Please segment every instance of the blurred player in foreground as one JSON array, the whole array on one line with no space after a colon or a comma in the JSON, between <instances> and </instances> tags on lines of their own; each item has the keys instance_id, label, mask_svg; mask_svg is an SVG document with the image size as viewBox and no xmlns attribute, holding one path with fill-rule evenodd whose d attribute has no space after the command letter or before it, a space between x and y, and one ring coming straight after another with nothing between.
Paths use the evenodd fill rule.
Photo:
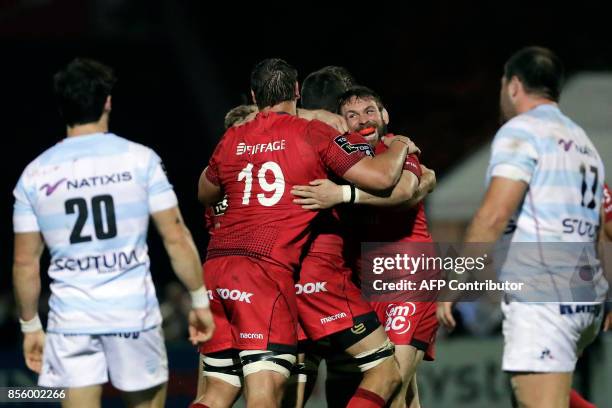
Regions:
<instances>
[{"instance_id":1,"label":"blurred player in foreground","mask_svg":"<svg viewBox=\"0 0 612 408\"><path fill-rule=\"evenodd\" d=\"M338 135L338 131L318 121L307 121L296 117L296 101L299 96L296 70L281 59L268 59L257 64L251 75L252 96L260 111L255 119L241 126L230 128L222 138L200 180L199 197L207 206L214 205L227 193L228 204L221 226L211 237L205 267L212 291L218 293L211 302L213 308L225 313L227 321L221 333L205 345L205 358L215 358L222 364L239 356L244 377L245 395L249 406L271 407L280 405L284 385L295 363L297 339L297 313L293 275L309 233L309 225L316 214L294 205L286 185L299 184L324 175L329 170L374 190L390 188L397 183L406 154L418 150L405 136L391 139L388 153L372 159L369 147L358 134ZM219 406L229 406L240 389L212 389L208 384L201 404ZM377 338L369 338L356 353L377 353L380 346ZM395 369L393 360L381 357L378 365ZM353 406L368 406L368 401L356 397ZM228 384L235 383L232 373L224 378ZM221 372L225 366L220 365L212 368Z\"/></svg>"},{"instance_id":2,"label":"blurred player in foreground","mask_svg":"<svg viewBox=\"0 0 612 408\"><path fill-rule=\"evenodd\" d=\"M469 243L495 242L500 239L516 242L550 243L555 242L593 243L597 238L597 233L586 233L577 228L566 228L567 220L574 220L585 225L599 226L604 172L601 157L583 130L560 111L557 105L562 88L563 70L560 60L550 50L530 46L515 53L506 63L502 79L500 102L503 118L507 121L495 135L487 177L488 187L483 201L468 229L465 241ZM556 408L568 406L573 371L580 352L596 337L603 315L603 300L608 287L597 269L591 278L594 295L591 303L538 303L502 302L504 316L503 331L504 337L503 370L509 372L515 397L520 407ZM451 330L455 325L449 301L438 305L438 316L441 322ZM550 257L531 266L542 274L548 273L554 260ZM510 221L513 228L506 228Z\"/></svg>"},{"instance_id":3,"label":"blurred player in foreground","mask_svg":"<svg viewBox=\"0 0 612 408\"><path fill-rule=\"evenodd\" d=\"M194 345L211 337L214 328L201 273L199 256L188 230L183 222L172 187L167 179L159 157L149 148L107 132L111 107L111 90L116 80L110 68L91 60L77 59L55 75L55 89L61 113L67 127L67 137L43 153L26 167L14 191L15 198L14 217L15 244L13 278L24 341L24 351L27 367L40 374L39 386L69 388L64 407L99 407L103 384L110 380L122 393L128 407L164 407L168 369L159 308L149 268L146 240L149 216L153 219L160 233L176 274L191 292L194 306L189 316L190 339ZM49 316L46 337L37 313L40 290L40 257L46 243L51 255L49 274L52 280Z\"/></svg>"}]
</instances>

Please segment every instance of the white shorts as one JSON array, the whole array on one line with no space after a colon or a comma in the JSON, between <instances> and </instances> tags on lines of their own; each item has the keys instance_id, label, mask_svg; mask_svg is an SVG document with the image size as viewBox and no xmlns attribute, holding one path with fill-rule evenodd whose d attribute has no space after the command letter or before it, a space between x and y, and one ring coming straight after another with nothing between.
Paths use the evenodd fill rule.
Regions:
<instances>
[{"instance_id":1,"label":"white shorts","mask_svg":"<svg viewBox=\"0 0 612 408\"><path fill-rule=\"evenodd\" d=\"M168 367L167 356L161 326L156 327L139 332L92 335L69 335L57 333L47 333L43 357L43 366L38 382L39 386L50 387L73 388L107 383L109 378L113 386L122 391L130 392L144 390L168 381Z\"/></svg>"},{"instance_id":2,"label":"white shorts","mask_svg":"<svg viewBox=\"0 0 612 408\"><path fill-rule=\"evenodd\" d=\"M512 372L573 372L577 361L582 352L597 336L603 317L603 304L596 304L522 303L514 302L506 304L502 301L504 346L502 370Z\"/></svg>"}]
</instances>

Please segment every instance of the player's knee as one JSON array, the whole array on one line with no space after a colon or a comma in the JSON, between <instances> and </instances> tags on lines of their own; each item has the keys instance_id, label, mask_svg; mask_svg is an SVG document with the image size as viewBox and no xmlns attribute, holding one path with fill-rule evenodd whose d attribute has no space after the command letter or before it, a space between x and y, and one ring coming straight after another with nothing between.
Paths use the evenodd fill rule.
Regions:
<instances>
[{"instance_id":1,"label":"player's knee","mask_svg":"<svg viewBox=\"0 0 612 408\"><path fill-rule=\"evenodd\" d=\"M240 357L242 364L244 377L245 376L263 371L270 371L278 373L282 375L286 378L289 378L296 362L296 355L272 351L256 350L240 351Z\"/></svg>"},{"instance_id":2,"label":"player's knee","mask_svg":"<svg viewBox=\"0 0 612 408\"><path fill-rule=\"evenodd\" d=\"M204 356L203 361L203 375L206 377L211 377L222 381L234 387L240 388L242 385L242 368L240 360L234 350L229 352L214 353Z\"/></svg>"}]
</instances>

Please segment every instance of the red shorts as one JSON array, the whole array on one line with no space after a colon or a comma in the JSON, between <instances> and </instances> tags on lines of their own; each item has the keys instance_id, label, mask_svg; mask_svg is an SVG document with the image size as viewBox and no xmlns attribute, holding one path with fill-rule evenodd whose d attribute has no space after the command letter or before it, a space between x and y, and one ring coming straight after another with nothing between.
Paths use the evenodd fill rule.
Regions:
<instances>
[{"instance_id":1,"label":"red shorts","mask_svg":"<svg viewBox=\"0 0 612 408\"><path fill-rule=\"evenodd\" d=\"M297 345L297 309L294 284L292 273L284 268L266 261L243 256L229 256L210 259L205 262L205 282L210 294L212 294L211 309L215 320L216 328L212 339L200 346L200 353L207 354L232 348L240 350L269 350L287 353L295 353Z\"/></svg>"},{"instance_id":2,"label":"red shorts","mask_svg":"<svg viewBox=\"0 0 612 408\"><path fill-rule=\"evenodd\" d=\"M336 256L324 253L309 253L302 262L300 273L300 279L296 287L298 310L300 323L306 335L312 340L317 340L350 328L354 325L354 318L372 312L372 308L362 297L360 291L351 280L351 270L345 266L342 256Z\"/></svg>"},{"instance_id":3,"label":"red shorts","mask_svg":"<svg viewBox=\"0 0 612 408\"><path fill-rule=\"evenodd\" d=\"M420 350L425 352L424 360L434 360L435 356L435 339L438 327L438 321L436 317L436 302L406 302L400 303L378 302L371 303L380 321L384 323L385 330L390 340L397 345L411 345Z\"/></svg>"}]
</instances>

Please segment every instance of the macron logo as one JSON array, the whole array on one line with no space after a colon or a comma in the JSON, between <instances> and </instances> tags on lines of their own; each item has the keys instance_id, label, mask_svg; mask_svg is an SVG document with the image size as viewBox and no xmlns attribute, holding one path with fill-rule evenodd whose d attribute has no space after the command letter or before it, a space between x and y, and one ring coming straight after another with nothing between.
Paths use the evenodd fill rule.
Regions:
<instances>
[{"instance_id":1,"label":"macron logo","mask_svg":"<svg viewBox=\"0 0 612 408\"><path fill-rule=\"evenodd\" d=\"M41 186L40 190L46 189L45 194L46 192L46 196L50 196L59 186L60 184L66 180L66 178L63 178L56 182L57 183L51 184L47 183Z\"/></svg>"}]
</instances>

